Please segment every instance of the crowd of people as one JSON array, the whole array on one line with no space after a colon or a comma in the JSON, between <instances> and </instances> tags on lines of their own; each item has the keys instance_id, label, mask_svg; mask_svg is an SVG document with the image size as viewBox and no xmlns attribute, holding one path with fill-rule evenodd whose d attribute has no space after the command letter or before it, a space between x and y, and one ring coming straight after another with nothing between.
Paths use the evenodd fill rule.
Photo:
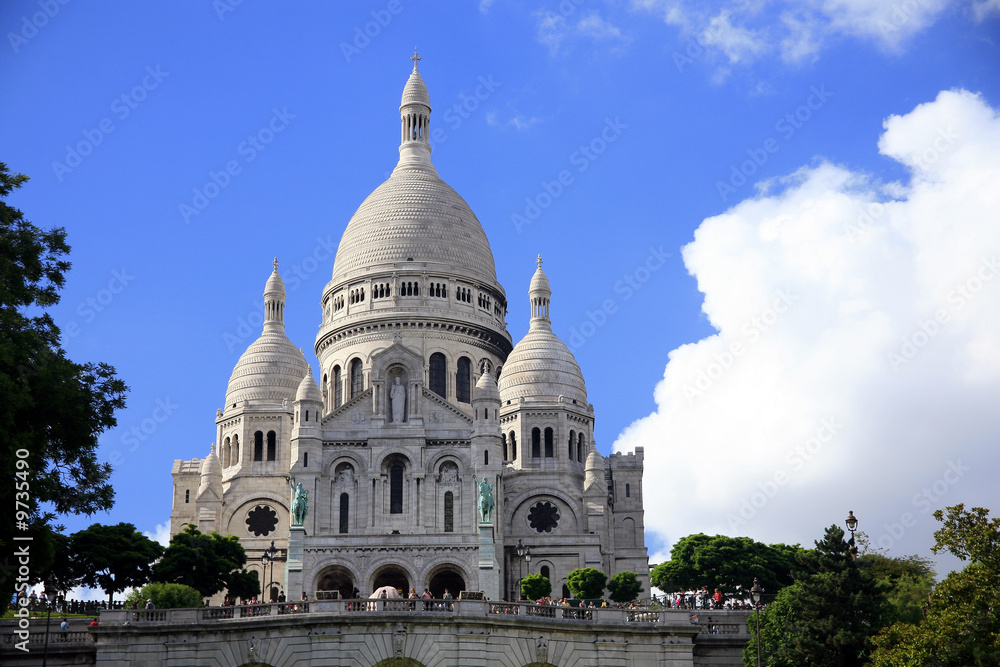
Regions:
<instances>
[{"instance_id":1,"label":"crowd of people","mask_svg":"<svg viewBox=\"0 0 1000 667\"><path fill-rule=\"evenodd\" d=\"M721 610L725 609L734 610L750 610L754 608L751 602L730 597L729 600L717 587L710 593L707 586L703 586L701 589L677 592L666 594L660 599L653 595L652 602L669 608L691 610Z\"/></svg>"}]
</instances>

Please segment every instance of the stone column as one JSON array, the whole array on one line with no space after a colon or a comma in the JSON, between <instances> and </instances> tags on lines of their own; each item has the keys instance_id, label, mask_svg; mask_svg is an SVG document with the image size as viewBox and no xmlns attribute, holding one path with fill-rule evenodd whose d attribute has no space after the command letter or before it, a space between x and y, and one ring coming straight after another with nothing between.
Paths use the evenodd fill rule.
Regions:
<instances>
[{"instance_id":1,"label":"stone column","mask_svg":"<svg viewBox=\"0 0 1000 667\"><path fill-rule=\"evenodd\" d=\"M493 525L486 523L479 523L479 588L490 600L499 601L502 597L500 589L499 566L497 559Z\"/></svg>"},{"instance_id":2,"label":"stone column","mask_svg":"<svg viewBox=\"0 0 1000 667\"><path fill-rule=\"evenodd\" d=\"M288 600L297 600L304 590L304 585L302 568L303 554L303 542L306 530L301 526L291 526L287 558L286 562L284 588ZM312 591L306 591L312 599Z\"/></svg>"}]
</instances>

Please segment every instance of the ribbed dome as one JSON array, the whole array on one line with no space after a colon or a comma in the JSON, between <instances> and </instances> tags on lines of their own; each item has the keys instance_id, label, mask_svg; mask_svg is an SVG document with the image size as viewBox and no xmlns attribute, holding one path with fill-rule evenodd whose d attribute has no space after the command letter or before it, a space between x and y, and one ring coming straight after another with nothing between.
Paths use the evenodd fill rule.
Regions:
<instances>
[{"instance_id":1,"label":"ribbed dome","mask_svg":"<svg viewBox=\"0 0 1000 667\"><path fill-rule=\"evenodd\" d=\"M303 377L308 369L308 365L300 349L293 345L285 334L283 319L285 295L284 284L278 272L278 262L275 258L273 271L266 283L264 294L265 318L262 335L248 347L235 366L228 384L225 406L229 409L245 400L266 402L275 405L286 399L292 401Z\"/></svg>"},{"instance_id":2,"label":"ribbed dome","mask_svg":"<svg viewBox=\"0 0 1000 667\"><path fill-rule=\"evenodd\" d=\"M516 344L503 367L503 371L499 383L499 389L502 402L515 401L522 397L555 399L562 395L568 401L576 400L578 405L585 408L588 404L585 382L578 364L568 348L551 330L536 328L529 331L523 339Z\"/></svg>"},{"instance_id":3,"label":"ribbed dome","mask_svg":"<svg viewBox=\"0 0 1000 667\"><path fill-rule=\"evenodd\" d=\"M334 264L332 280L338 282L354 272L376 266L409 261L434 263L490 285L497 283L494 259L487 237L480 223L466 202L432 170L415 166L407 169L397 168L390 178L365 199L348 224L339 245Z\"/></svg>"},{"instance_id":4,"label":"ribbed dome","mask_svg":"<svg viewBox=\"0 0 1000 667\"><path fill-rule=\"evenodd\" d=\"M292 344L283 331L264 332L242 355L234 368L228 385L226 397L226 407L230 408L244 400L262 400L279 403L283 400L294 401L300 382L307 371L308 365L300 350Z\"/></svg>"},{"instance_id":5,"label":"ribbed dome","mask_svg":"<svg viewBox=\"0 0 1000 667\"><path fill-rule=\"evenodd\" d=\"M401 121L399 160L390 177L370 194L353 215L342 236L334 262L332 281L336 284L361 272L381 268L396 268L399 263L414 262L413 268L425 263L430 270L447 271L496 287L496 272L493 254L483 228L468 204L440 178L430 159L430 104L427 89L416 67L419 57L414 53L414 68L404 87L400 109Z\"/></svg>"},{"instance_id":6,"label":"ribbed dome","mask_svg":"<svg viewBox=\"0 0 1000 667\"><path fill-rule=\"evenodd\" d=\"M202 462L200 468L200 476L205 477L217 476L221 477L222 471L221 463L215 450L215 446L213 442L210 453Z\"/></svg>"},{"instance_id":7,"label":"ribbed dome","mask_svg":"<svg viewBox=\"0 0 1000 667\"><path fill-rule=\"evenodd\" d=\"M306 374L302 379L298 387L295 398L296 401L301 401L322 402L322 396L319 388L311 372L311 367L307 366L307 370Z\"/></svg>"},{"instance_id":8,"label":"ribbed dome","mask_svg":"<svg viewBox=\"0 0 1000 667\"><path fill-rule=\"evenodd\" d=\"M521 341L516 344L507 359L498 384L502 402L518 400L523 397L554 400L561 396L567 401L573 401L585 408L588 404L585 383L578 364L566 345L552 332L549 311L551 290L548 279L542 269L542 260L539 254L536 271L529 285L529 296L531 303L531 317L529 331Z\"/></svg>"}]
</instances>

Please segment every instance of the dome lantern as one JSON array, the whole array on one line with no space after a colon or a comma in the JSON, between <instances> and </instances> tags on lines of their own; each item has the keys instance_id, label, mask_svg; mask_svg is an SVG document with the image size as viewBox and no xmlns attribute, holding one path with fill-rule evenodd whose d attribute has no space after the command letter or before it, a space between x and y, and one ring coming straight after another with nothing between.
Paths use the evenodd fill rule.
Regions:
<instances>
[{"instance_id":1,"label":"dome lantern","mask_svg":"<svg viewBox=\"0 0 1000 667\"><path fill-rule=\"evenodd\" d=\"M421 59L415 49L412 58L414 65L403 91L399 109L401 117L400 161L398 166L419 164L433 169L430 160L431 148L429 142L429 119L431 111L428 91L418 69L418 63Z\"/></svg>"}]
</instances>

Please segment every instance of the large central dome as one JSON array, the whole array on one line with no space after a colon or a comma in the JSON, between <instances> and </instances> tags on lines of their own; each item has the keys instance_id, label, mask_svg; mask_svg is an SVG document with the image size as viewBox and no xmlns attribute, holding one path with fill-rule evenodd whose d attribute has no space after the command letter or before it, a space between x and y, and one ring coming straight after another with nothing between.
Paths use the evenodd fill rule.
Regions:
<instances>
[{"instance_id":1,"label":"large central dome","mask_svg":"<svg viewBox=\"0 0 1000 667\"><path fill-rule=\"evenodd\" d=\"M365 199L348 224L339 245L333 268L332 283L338 283L375 268L413 262L424 264L431 270L446 269L489 286L497 286L494 258L487 237L479 221L466 202L441 179L430 160L429 129L430 104L426 87L415 66L404 88L400 109L402 128L399 162L390 177Z\"/></svg>"}]
</instances>

